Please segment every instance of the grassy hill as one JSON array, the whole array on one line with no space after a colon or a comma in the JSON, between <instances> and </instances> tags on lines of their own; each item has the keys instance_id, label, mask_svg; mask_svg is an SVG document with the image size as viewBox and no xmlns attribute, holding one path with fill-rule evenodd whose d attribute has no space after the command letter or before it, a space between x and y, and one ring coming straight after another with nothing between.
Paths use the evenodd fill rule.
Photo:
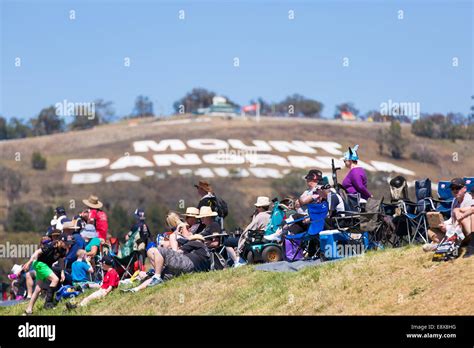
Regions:
<instances>
[{"instance_id":1,"label":"grassy hill","mask_svg":"<svg viewBox=\"0 0 474 348\"><path fill-rule=\"evenodd\" d=\"M40 137L0 142L0 165L13 169L23 177L29 189L16 200L15 204L29 204L32 208L74 203L76 208L70 209L77 212L83 207L79 201L93 192L99 195L109 209L119 201L127 211L135 209L136 205L157 202L170 209L176 209L178 201L191 205L196 204L198 198L192 185L197 179L193 177L170 177L163 179L147 178L138 182L124 182L77 185L71 184L71 173L66 172L67 159L88 158L109 158L113 161L126 153L134 154L132 143L137 140L181 139L186 140L196 138L240 139L246 143L253 139L272 140L336 141L344 147L360 144L360 158L367 162L371 160L386 161L414 171L418 178L429 177L434 181L460 176L474 175L474 141L456 141L425 139L411 134L409 125L403 125L403 134L410 142L403 159L395 160L388 156L379 154L376 139L378 130L389 125L368 122L346 123L342 121L262 117L260 121L239 119L201 118L187 116L162 120L151 118L128 121L100 126L90 130L77 131ZM211 182L218 194L228 201L234 223L241 226L247 222L256 195L276 195L274 180L251 177L245 178L212 178ZM411 159L410 154L421 147L438 157L438 164L430 164ZM47 170L32 170L31 165L31 156L34 151L40 151L47 159ZM0 221L6 217L6 195L0 189ZM373 181L368 188L388 198L388 186L382 182L384 191L379 191ZM126 168L127 172L143 174L144 169ZM300 185L292 189L301 193L305 188L302 179ZM106 169L101 170L105 175L117 172ZM303 155L300 153L290 152L281 155ZM140 154L151 160L152 153ZM317 155L330 155L319 149ZM339 175L341 180L346 172L342 170ZM191 149L199 155L206 153Z\"/></svg>"},{"instance_id":2,"label":"grassy hill","mask_svg":"<svg viewBox=\"0 0 474 348\"><path fill-rule=\"evenodd\" d=\"M88 307L69 312L62 303L56 309L48 311L42 309L42 301L38 301L35 311L38 315L241 315L465 315L474 314L474 301L471 295L474 279L468 275L474 264L474 257L461 256L454 261L437 263L431 261L431 254L424 253L419 246L414 246L368 253L363 256L306 268L295 273L283 273L256 271L253 266L249 266L221 271L188 275L173 279L160 286L153 287L136 294L128 294L115 291L102 301L93 303ZM0 315L20 315L26 305L18 305L13 307L0 308Z\"/></svg>"}]
</instances>

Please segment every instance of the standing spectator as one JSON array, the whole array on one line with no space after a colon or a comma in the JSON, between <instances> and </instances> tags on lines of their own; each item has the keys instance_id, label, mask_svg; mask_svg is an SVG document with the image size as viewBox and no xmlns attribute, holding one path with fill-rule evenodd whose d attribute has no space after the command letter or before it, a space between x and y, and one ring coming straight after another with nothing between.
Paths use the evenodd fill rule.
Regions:
<instances>
[{"instance_id":1,"label":"standing spectator","mask_svg":"<svg viewBox=\"0 0 474 348\"><path fill-rule=\"evenodd\" d=\"M101 239L101 243L105 243L107 237L108 227L108 219L106 213L102 209L103 203L99 201L98 196L90 195L88 199L84 199L83 202L89 209L88 218L88 223L94 225L98 234L99 239Z\"/></svg>"},{"instance_id":2,"label":"standing spectator","mask_svg":"<svg viewBox=\"0 0 474 348\"><path fill-rule=\"evenodd\" d=\"M367 182L368 182L366 173L364 169L358 166L358 162L359 158L357 151L360 145L356 145L351 150L350 146L348 150L344 155L343 160L346 167L349 171L342 183L343 188L350 194L354 194L359 193L364 202L369 198L373 197L371 193L367 190Z\"/></svg>"}]
</instances>

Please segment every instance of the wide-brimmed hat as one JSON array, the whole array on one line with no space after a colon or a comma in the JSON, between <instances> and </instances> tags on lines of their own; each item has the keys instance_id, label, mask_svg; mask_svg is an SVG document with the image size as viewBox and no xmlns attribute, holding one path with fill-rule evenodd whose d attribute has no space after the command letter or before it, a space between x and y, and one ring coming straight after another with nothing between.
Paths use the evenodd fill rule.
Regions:
<instances>
[{"instance_id":1,"label":"wide-brimmed hat","mask_svg":"<svg viewBox=\"0 0 474 348\"><path fill-rule=\"evenodd\" d=\"M77 225L77 220L66 220L62 222L62 228L63 230L67 229L72 230L79 230L81 227Z\"/></svg>"},{"instance_id":2,"label":"wide-brimmed hat","mask_svg":"<svg viewBox=\"0 0 474 348\"><path fill-rule=\"evenodd\" d=\"M98 197L94 195L91 195L87 198L89 199L84 199L82 202L87 206L90 208L95 209L99 209L103 207L103 203L99 201Z\"/></svg>"},{"instance_id":3,"label":"wide-brimmed hat","mask_svg":"<svg viewBox=\"0 0 474 348\"><path fill-rule=\"evenodd\" d=\"M86 224L84 228L81 232L80 235L84 238L88 238L90 239L98 237L98 235L95 226L91 224Z\"/></svg>"},{"instance_id":4,"label":"wide-brimmed hat","mask_svg":"<svg viewBox=\"0 0 474 348\"><path fill-rule=\"evenodd\" d=\"M218 215L218 213L213 211L212 211L211 207L207 206L204 206L200 208L199 215L195 217L198 217L196 218L213 217Z\"/></svg>"},{"instance_id":5,"label":"wide-brimmed hat","mask_svg":"<svg viewBox=\"0 0 474 348\"><path fill-rule=\"evenodd\" d=\"M199 214L199 209L194 207L188 207L185 213L181 214L182 216L197 217Z\"/></svg>"},{"instance_id":6,"label":"wide-brimmed hat","mask_svg":"<svg viewBox=\"0 0 474 348\"><path fill-rule=\"evenodd\" d=\"M264 196L259 196L257 199L256 203L254 205L257 207L265 207L270 205L270 199L268 197Z\"/></svg>"},{"instance_id":7,"label":"wide-brimmed hat","mask_svg":"<svg viewBox=\"0 0 474 348\"><path fill-rule=\"evenodd\" d=\"M212 192L212 188L208 182L204 181L199 181L199 183L194 185L197 188L199 188L207 192Z\"/></svg>"},{"instance_id":8,"label":"wide-brimmed hat","mask_svg":"<svg viewBox=\"0 0 474 348\"><path fill-rule=\"evenodd\" d=\"M227 233L217 232L212 232L214 233L204 236L204 239L209 239L219 237L228 236L228 234Z\"/></svg>"},{"instance_id":9,"label":"wide-brimmed hat","mask_svg":"<svg viewBox=\"0 0 474 348\"><path fill-rule=\"evenodd\" d=\"M189 237L188 238L189 241L194 240L198 240L202 241L206 240L203 238L205 237L200 234L194 234Z\"/></svg>"}]
</instances>

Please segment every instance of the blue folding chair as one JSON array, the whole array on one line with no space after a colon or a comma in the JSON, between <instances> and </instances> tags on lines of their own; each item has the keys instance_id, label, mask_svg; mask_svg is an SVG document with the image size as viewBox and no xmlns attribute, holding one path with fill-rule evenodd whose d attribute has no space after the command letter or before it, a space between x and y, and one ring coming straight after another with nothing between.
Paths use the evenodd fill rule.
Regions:
<instances>
[{"instance_id":1,"label":"blue folding chair","mask_svg":"<svg viewBox=\"0 0 474 348\"><path fill-rule=\"evenodd\" d=\"M438 184L438 193L439 199L437 200L433 199L433 200L437 205L435 210L441 213L445 216L450 216L451 212L451 208L452 202L454 198L450 189L450 182L448 181L440 181Z\"/></svg>"},{"instance_id":2,"label":"blue folding chair","mask_svg":"<svg viewBox=\"0 0 474 348\"><path fill-rule=\"evenodd\" d=\"M295 257L298 255L301 250L306 251L308 246L309 242L313 240L319 240L319 234L324 228L325 219L328 213L328 204L327 202L317 203L308 204L307 206L310 219L310 225L307 231L297 234L283 236L287 240L297 248L296 252L294 253ZM316 254L318 254L318 250Z\"/></svg>"},{"instance_id":3,"label":"blue folding chair","mask_svg":"<svg viewBox=\"0 0 474 348\"><path fill-rule=\"evenodd\" d=\"M469 192L472 194L474 194L474 177L465 177L463 178L466 184L467 190Z\"/></svg>"}]
</instances>

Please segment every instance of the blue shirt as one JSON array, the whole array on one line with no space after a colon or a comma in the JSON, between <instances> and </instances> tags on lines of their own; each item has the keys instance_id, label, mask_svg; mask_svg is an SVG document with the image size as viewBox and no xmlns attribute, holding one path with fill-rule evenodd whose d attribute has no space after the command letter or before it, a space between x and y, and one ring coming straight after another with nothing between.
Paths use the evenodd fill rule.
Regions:
<instances>
[{"instance_id":1,"label":"blue shirt","mask_svg":"<svg viewBox=\"0 0 474 348\"><path fill-rule=\"evenodd\" d=\"M76 261L77 257L76 255L78 250L81 249L85 249L86 245L85 241L84 240L81 236L80 234L76 233L71 236L74 240L75 242L71 247L65 258L66 264L66 268L69 269L74 261Z\"/></svg>"},{"instance_id":2,"label":"blue shirt","mask_svg":"<svg viewBox=\"0 0 474 348\"><path fill-rule=\"evenodd\" d=\"M82 261L75 261L72 265L72 281L75 282L87 282L89 279L88 274L88 270L89 270L91 266L86 262Z\"/></svg>"}]
</instances>

